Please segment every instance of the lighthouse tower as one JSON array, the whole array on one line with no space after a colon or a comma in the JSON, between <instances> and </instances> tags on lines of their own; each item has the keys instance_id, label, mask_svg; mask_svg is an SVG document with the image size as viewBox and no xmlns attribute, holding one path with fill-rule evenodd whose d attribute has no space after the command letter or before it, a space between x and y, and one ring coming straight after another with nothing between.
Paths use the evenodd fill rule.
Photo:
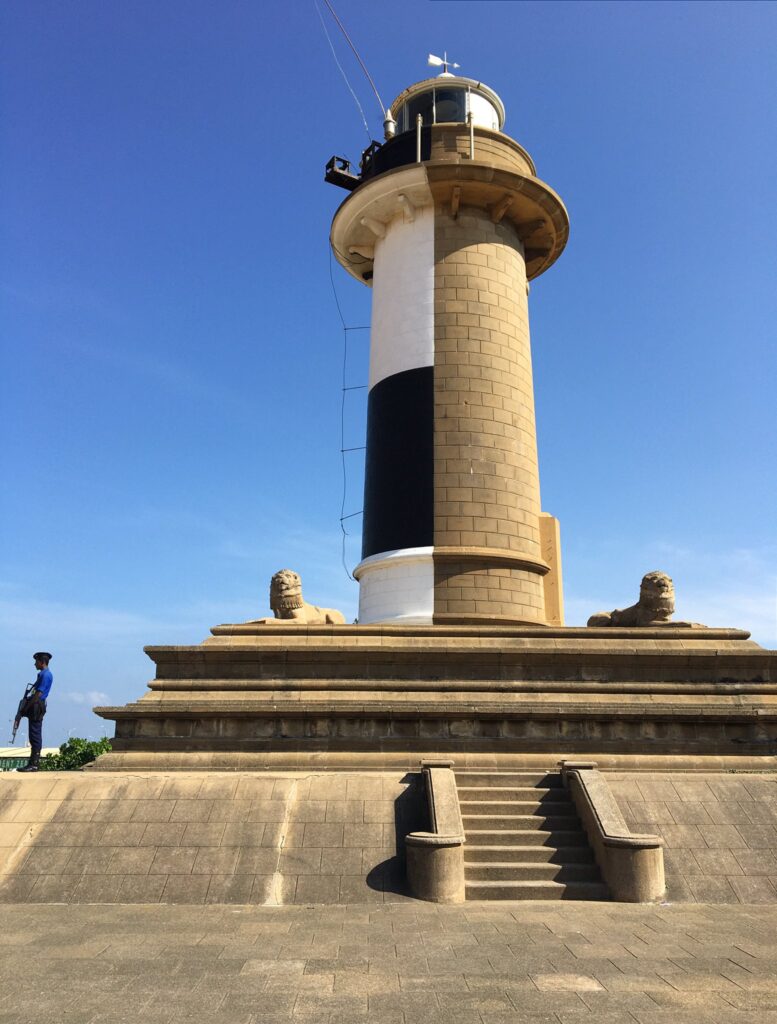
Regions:
<instances>
[{"instance_id":1,"label":"lighthouse tower","mask_svg":"<svg viewBox=\"0 0 777 1024\"><path fill-rule=\"evenodd\" d=\"M547 270L563 251L568 235L568 215L558 195L537 177L531 156L502 130L506 111L498 95L480 82L446 73L408 87L390 106L385 142L365 151L358 177L338 158L329 161L327 179L350 190L332 220L331 243L336 258L350 274L373 288L362 558L354 573L360 584L360 623L554 625L563 624L557 520L541 512L528 314L529 281Z\"/></svg>"}]
</instances>

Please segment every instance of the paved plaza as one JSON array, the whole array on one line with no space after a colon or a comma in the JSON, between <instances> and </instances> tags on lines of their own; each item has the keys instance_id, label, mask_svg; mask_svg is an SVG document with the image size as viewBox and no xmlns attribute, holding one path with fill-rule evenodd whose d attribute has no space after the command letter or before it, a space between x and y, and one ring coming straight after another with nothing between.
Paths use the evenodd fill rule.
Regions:
<instances>
[{"instance_id":1,"label":"paved plaza","mask_svg":"<svg viewBox=\"0 0 777 1024\"><path fill-rule=\"evenodd\" d=\"M334 906L8 905L1 909L0 1014L1 1024L101 1024L211 1021L217 1024L275 1024L301 1022L396 1024L657 1024L777 1023L777 936L773 907L693 905L648 906L561 902L477 903L442 907L407 900L391 904Z\"/></svg>"}]
</instances>

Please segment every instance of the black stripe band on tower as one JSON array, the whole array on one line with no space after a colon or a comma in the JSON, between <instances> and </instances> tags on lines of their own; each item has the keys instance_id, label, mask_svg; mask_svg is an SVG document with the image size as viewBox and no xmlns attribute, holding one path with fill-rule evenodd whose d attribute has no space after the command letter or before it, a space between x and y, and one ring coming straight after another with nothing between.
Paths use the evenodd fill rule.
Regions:
<instances>
[{"instance_id":1,"label":"black stripe band on tower","mask_svg":"<svg viewBox=\"0 0 777 1024\"><path fill-rule=\"evenodd\" d=\"M429 546L433 541L433 368L429 366L396 373L378 382L370 391L368 405L362 557L388 551Z\"/></svg>"}]
</instances>

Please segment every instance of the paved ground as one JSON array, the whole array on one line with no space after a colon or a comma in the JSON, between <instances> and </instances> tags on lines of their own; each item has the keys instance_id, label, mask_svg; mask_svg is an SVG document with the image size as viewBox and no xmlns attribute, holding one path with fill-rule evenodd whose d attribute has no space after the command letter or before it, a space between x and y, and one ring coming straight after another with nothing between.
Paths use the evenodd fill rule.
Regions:
<instances>
[{"instance_id":1,"label":"paved ground","mask_svg":"<svg viewBox=\"0 0 777 1024\"><path fill-rule=\"evenodd\" d=\"M644 906L580 903L473 903L451 908L404 902L378 905L262 907L131 905L7 905L0 910L0 1024L102 1024L206 1021L218 1024L363 1024L642 1024L777 1023L777 936L773 907L693 905Z\"/></svg>"}]
</instances>

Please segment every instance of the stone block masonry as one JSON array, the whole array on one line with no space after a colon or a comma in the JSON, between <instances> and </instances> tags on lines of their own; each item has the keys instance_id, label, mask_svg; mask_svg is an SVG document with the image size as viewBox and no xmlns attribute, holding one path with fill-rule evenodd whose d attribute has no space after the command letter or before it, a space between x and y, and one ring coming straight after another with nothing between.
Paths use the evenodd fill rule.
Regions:
<instances>
[{"instance_id":1,"label":"stone block masonry","mask_svg":"<svg viewBox=\"0 0 777 1024\"><path fill-rule=\"evenodd\" d=\"M453 217L441 202L435 212L435 301L434 456L435 621L485 617L545 622L543 577L527 567L517 567L509 556L501 564L494 555L520 556L533 563L541 562L539 481L528 316L526 274L522 245L511 222L494 223L486 211L470 207Z\"/></svg>"},{"instance_id":2,"label":"stone block masonry","mask_svg":"<svg viewBox=\"0 0 777 1024\"><path fill-rule=\"evenodd\" d=\"M317 903L380 904L406 900L403 836L429 827L419 774L397 772L184 772L42 773L35 777L0 775L0 903L150 903L287 905ZM668 901L696 903L777 903L777 772L609 772L605 776L631 830L663 837Z\"/></svg>"},{"instance_id":3,"label":"stone block masonry","mask_svg":"<svg viewBox=\"0 0 777 1024\"><path fill-rule=\"evenodd\" d=\"M777 652L765 651L736 630L511 627L439 626L306 626L245 623L213 627L213 635L200 645L152 647L145 649L156 664L156 676L141 699L121 707L97 708L98 715L117 723L112 752L99 760L99 770L215 770L417 770L421 759L444 755L456 759L456 766L515 768L539 763L553 768L544 756L597 759L601 768L678 768L682 766L755 768L772 763L777 727Z\"/></svg>"},{"instance_id":4,"label":"stone block masonry","mask_svg":"<svg viewBox=\"0 0 777 1024\"><path fill-rule=\"evenodd\" d=\"M763 773L644 773L637 774L613 773L605 776L628 824L635 831L648 831L661 836L665 842L664 857L668 901L707 903L777 903L777 772Z\"/></svg>"},{"instance_id":5,"label":"stone block masonry","mask_svg":"<svg viewBox=\"0 0 777 1024\"><path fill-rule=\"evenodd\" d=\"M86 773L41 773L33 778L7 774L0 778L0 903L153 903L214 904L379 903L404 898L403 836L425 824L425 806L417 778L399 773L139 773Z\"/></svg>"}]
</instances>

